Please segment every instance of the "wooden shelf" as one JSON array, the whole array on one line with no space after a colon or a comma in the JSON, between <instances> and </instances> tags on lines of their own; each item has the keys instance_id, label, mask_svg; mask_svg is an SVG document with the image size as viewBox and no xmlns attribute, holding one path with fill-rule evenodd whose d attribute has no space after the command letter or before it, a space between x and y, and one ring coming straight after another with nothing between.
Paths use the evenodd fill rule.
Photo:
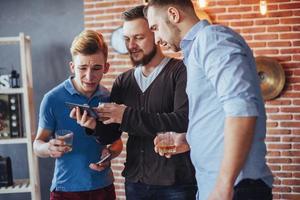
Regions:
<instances>
[{"instance_id":1,"label":"wooden shelf","mask_svg":"<svg viewBox=\"0 0 300 200\"><path fill-rule=\"evenodd\" d=\"M29 178L24 180L25 179L18 179L14 180L14 185L7 187L0 187L0 194L13 193L31 193L31 200L41 200L40 191L39 170L37 157L34 155L33 150L32 141L33 137L30 133L36 133L35 116L33 98L32 72L31 53L31 41L29 36L25 36L25 33L20 33L18 37L0 37L0 45L18 45L20 52L20 82L21 88L0 88L0 94L22 94L22 104L21 108L22 108L24 137L20 138L0 138L0 145L9 144L24 144L27 151L27 163L29 171ZM2 199L1 194L0 199Z\"/></svg>"},{"instance_id":2,"label":"wooden shelf","mask_svg":"<svg viewBox=\"0 0 300 200\"><path fill-rule=\"evenodd\" d=\"M20 38L18 37L1 37L0 40L0 45L4 45L19 44L20 42Z\"/></svg>"},{"instance_id":3,"label":"wooden shelf","mask_svg":"<svg viewBox=\"0 0 300 200\"><path fill-rule=\"evenodd\" d=\"M0 90L0 94L20 94L24 93L24 88L6 88L8 89L1 88Z\"/></svg>"},{"instance_id":4,"label":"wooden shelf","mask_svg":"<svg viewBox=\"0 0 300 200\"><path fill-rule=\"evenodd\" d=\"M29 180L30 179L16 179L18 180L14 180L14 184L12 186L4 187L0 187L0 194L3 193L21 193L30 192L31 190L31 186Z\"/></svg>"},{"instance_id":5,"label":"wooden shelf","mask_svg":"<svg viewBox=\"0 0 300 200\"><path fill-rule=\"evenodd\" d=\"M3 138L5 139L0 139L0 144L20 144L27 143L27 138Z\"/></svg>"}]
</instances>

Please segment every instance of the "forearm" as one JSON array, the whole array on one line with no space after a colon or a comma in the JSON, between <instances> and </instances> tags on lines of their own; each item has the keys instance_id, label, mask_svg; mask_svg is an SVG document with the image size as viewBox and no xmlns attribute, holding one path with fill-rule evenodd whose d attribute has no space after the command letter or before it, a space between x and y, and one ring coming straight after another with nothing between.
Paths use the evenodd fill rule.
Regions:
<instances>
[{"instance_id":1,"label":"forearm","mask_svg":"<svg viewBox=\"0 0 300 200\"><path fill-rule=\"evenodd\" d=\"M110 144L114 141L121 137L122 132L119 129L120 125L118 124L108 124L106 125L101 122L102 121L97 121L97 124L95 130L87 128L85 130L87 135L90 135L95 136L96 139L100 144L105 145Z\"/></svg>"},{"instance_id":2,"label":"forearm","mask_svg":"<svg viewBox=\"0 0 300 200\"><path fill-rule=\"evenodd\" d=\"M246 160L252 144L255 129L256 117L227 117L225 121L224 136L224 154L219 175L218 180L230 187L232 187L244 164Z\"/></svg>"},{"instance_id":3,"label":"forearm","mask_svg":"<svg viewBox=\"0 0 300 200\"><path fill-rule=\"evenodd\" d=\"M122 131L128 132L131 134L141 136L156 136L157 132L166 131L171 131L181 133L186 132L188 124L188 118L187 113L184 109L168 113L147 113L147 112L128 107L125 111L121 125Z\"/></svg>"},{"instance_id":4,"label":"forearm","mask_svg":"<svg viewBox=\"0 0 300 200\"><path fill-rule=\"evenodd\" d=\"M45 142L41 140L35 140L33 144L33 148L36 155L40 157L48 157L50 156L49 152L48 148L49 150L49 143L47 142Z\"/></svg>"}]
</instances>

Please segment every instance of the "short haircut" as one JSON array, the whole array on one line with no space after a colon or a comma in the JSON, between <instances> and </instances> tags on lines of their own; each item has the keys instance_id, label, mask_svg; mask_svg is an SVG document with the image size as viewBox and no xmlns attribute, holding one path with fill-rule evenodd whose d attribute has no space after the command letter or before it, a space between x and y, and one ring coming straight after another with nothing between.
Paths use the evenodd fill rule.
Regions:
<instances>
[{"instance_id":1,"label":"short haircut","mask_svg":"<svg viewBox=\"0 0 300 200\"><path fill-rule=\"evenodd\" d=\"M145 5L140 5L135 7L134 7L127 10L122 13L122 17L124 21L129 21L137 19L142 18L146 20L146 17L145 19L143 11L145 7Z\"/></svg>"},{"instance_id":2,"label":"short haircut","mask_svg":"<svg viewBox=\"0 0 300 200\"><path fill-rule=\"evenodd\" d=\"M91 55L96 53L98 52L102 52L104 56L105 60L107 60L108 52L108 48L101 33L91 30L83 30L79 35L75 37L73 41L70 49L72 57L73 57L79 54L87 55Z\"/></svg>"},{"instance_id":3,"label":"short haircut","mask_svg":"<svg viewBox=\"0 0 300 200\"><path fill-rule=\"evenodd\" d=\"M193 4L191 0L149 0L147 6L145 7L143 12L145 17L147 17L147 9L151 6L159 7L168 6L177 6L179 8L189 10L191 9L194 10L194 8Z\"/></svg>"},{"instance_id":4,"label":"short haircut","mask_svg":"<svg viewBox=\"0 0 300 200\"><path fill-rule=\"evenodd\" d=\"M193 8L193 4L191 0L149 0L148 2L148 6L161 6L172 5L176 6L176 5L183 8L190 7L188 8Z\"/></svg>"}]
</instances>

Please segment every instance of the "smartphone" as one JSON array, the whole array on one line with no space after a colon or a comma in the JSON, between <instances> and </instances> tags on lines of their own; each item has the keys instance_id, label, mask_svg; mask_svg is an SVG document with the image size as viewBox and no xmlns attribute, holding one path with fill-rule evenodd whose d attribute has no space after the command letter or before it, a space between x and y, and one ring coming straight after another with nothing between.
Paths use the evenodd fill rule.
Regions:
<instances>
[{"instance_id":1,"label":"smartphone","mask_svg":"<svg viewBox=\"0 0 300 200\"><path fill-rule=\"evenodd\" d=\"M86 110L89 116L94 117L92 118L98 119L98 115L96 111L93 108L86 104L78 104L69 102L65 102L66 105L71 109L76 108L74 107L79 107L81 114L83 114L84 110Z\"/></svg>"},{"instance_id":2,"label":"smartphone","mask_svg":"<svg viewBox=\"0 0 300 200\"><path fill-rule=\"evenodd\" d=\"M109 153L106 155L102 158L100 158L102 159L95 164L99 164L98 165L106 161L110 160L111 156L111 154Z\"/></svg>"}]
</instances>

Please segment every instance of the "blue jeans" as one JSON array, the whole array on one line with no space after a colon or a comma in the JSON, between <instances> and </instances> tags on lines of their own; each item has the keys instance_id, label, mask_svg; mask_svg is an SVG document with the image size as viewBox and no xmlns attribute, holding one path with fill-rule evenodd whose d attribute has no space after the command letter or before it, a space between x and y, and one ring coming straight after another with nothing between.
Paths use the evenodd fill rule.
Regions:
<instances>
[{"instance_id":1,"label":"blue jeans","mask_svg":"<svg viewBox=\"0 0 300 200\"><path fill-rule=\"evenodd\" d=\"M139 183L134 183L126 181L125 184L125 188L126 200L195 200L196 198L197 186L195 185L178 185L166 186L148 185L143 183L137 182Z\"/></svg>"},{"instance_id":2,"label":"blue jeans","mask_svg":"<svg viewBox=\"0 0 300 200\"><path fill-rule=\"evenodd\" d=\"M237 184L234 189L234 195L233 200L272 200L272 188L271 188L267 185L260 179L256 180L250 179L244 179Z\"/></svg>"}]
</instances>

